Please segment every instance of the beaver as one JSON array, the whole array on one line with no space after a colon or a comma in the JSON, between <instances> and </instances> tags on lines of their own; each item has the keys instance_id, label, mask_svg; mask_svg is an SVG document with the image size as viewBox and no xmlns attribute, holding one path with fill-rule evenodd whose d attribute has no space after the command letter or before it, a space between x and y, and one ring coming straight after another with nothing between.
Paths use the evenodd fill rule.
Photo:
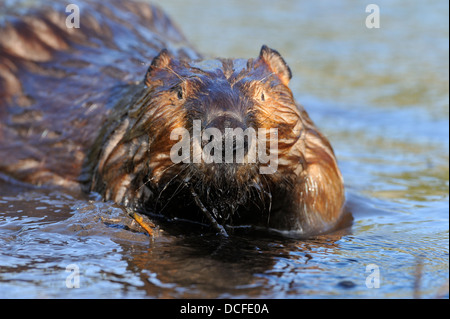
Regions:
<instances>
[{"instance_id":1,"label":"beaver","mask_svg":"<svg viewBox=\"0 0 450 319\"><path fill-rule=\"evenodd\" d=\"M46 8L27 8L27 15L9 10L0 34L0 173L18 180L42 186L51 186L99 193L105 199L147 214L205 222L222 235L227 227L246 225L282 230L292 230L305 235L322 233L333 229L343 212L344 196L343 180L333 149L328 140L317 128L301 105L296 102L288 85L292 76L290 68L279 52L264 45L255 58L245 59L216 58L207 60L190 45L178 27L158 8L147 3L114 1L105 4L92 0L81 5L80 28L68 28L65 22L67 16L63 2L55 1Z\"/></svg>"}]
</instances>

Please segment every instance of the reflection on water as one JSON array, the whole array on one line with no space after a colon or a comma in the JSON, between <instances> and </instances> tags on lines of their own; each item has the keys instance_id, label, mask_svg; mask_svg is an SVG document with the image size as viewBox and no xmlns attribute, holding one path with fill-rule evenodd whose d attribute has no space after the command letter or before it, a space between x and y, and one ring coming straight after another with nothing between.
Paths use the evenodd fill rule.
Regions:
<instances>
[{"instance_id":1,"label":"reflection on water","mask_svg":"<svg viewBox=\"0 0 450 319\"><path fill-rule=\"evenodd\" d=\"M348 209L357 213L353 228L305 240L290 239L277 236L247 233L237 234L225 239L195 229L188 231L190 225L179 227L162 226L158 237L151 239L143 233L130 230L122 220L126 217L122 210L114 205L61 193L56 191L40 191L19 188L0 199L1 219L0 291L3 297L71 298L76 297L122 298L131 297L174 298L242 298L250 297L281 298L326 297L412 297L414 292L415 270L419 256L425 270L420 291L421 296L430 297L439 296L445 288L448 259L448 231L442 227L443 220L395 211L399 205L355 195L350 196ZM370 289L366 287L367 267L374 264L382 270L382 289ZM66 285L72 264L80 270L80 289L69 289ZM428 210L417 208L418 213L426 214Z\"/></svg>"},{"instance_id":2,"label":"reflection on water","mask_svg":"<svg viewBox=\"0 0 450 319\"><path fill-rule=\"evenodd\" d=\"M198 231L181 231L186 225L161 227L160 235L153 240L127 226L122 210L93 196L87 198L51 190L41 190L0 182L0 297L36 298L67 297L148 297L152 298L215 297L318 298L322 297L400 298L423 297L448 296L448 200L449 196L448 141L448 4L444 1L415 2L401 1L378 1L381 13L381 29L364 28L365 7L352 1L329 2L325 1L236 1L208 2L193 0L181 5L179 1L166 0L159 4L171 14L200 51L213 56L253 57L264 43L280 51L291 66L294 76L291 87L298 100L304 105L315 122L330 138L337 154L347 187L347 206L355 218L351 229L306 240L299 240L272 235L238 233L226 240ZM65 268L74 264L80 268L80 289L67 289L66 281L71 272ZM379 267L380 288L367 288L366 281L371 274L368 265ZM416 275L419 262L423 266L421 276Z\"/></svg>"}]
</instances>

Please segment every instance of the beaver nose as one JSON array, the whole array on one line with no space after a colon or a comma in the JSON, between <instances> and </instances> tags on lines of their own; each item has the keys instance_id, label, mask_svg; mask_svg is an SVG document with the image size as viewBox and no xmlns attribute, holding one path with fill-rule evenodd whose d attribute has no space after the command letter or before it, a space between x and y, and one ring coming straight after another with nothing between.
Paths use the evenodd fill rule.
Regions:
<instances>
[{"instance_id":1,"label":"beaver nose","mask_svg":"<svg viewBox=\"0 0 450 319\"><path fill-rule=\"evenodd\" d=\"M239 163L248 152L248 136L243 134L247 127L243 122L233 116L223 115L224 116L219 116L209 122L205 129L209 129L213 128L218 130L220 134L210 135L209 139L203 142L203 146L207 144L215 141L215 137L221 139L215 142L221 145L222 155L222 163ZM211 152L211 156L214 156L215 148Z\"/></svg>"}]
</instances>

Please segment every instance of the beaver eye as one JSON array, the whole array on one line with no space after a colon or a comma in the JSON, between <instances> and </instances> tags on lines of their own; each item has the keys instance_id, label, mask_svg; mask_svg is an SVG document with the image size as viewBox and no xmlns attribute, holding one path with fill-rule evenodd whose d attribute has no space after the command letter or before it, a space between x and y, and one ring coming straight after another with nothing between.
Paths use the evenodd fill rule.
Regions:
<instances>
[{"instance_id":1,"label":"beaver eye","mask_svg":"<svg viewBox=\"0 0 450 319\"><path fill-rule=\"evenodd\" d=\"M175 93L178 99L181 100L184 98L184 94L183 89L180 85L177 85L173 87L172 86L171 91Z\"/></svg>"},{"instance_id":2,"label":"beaver eye","mask_svg":"<svg viewBox=\"0 0 450 319\"><path fill-rule=\"evenodd\" d=\"M262 102L264 102L266 99L265 91L261 88L258 88L256 92L255 91L256 95L255 93L256 98Z\"/></svg>"},{"instance_id":3,"label":"beaver eye","mask_svg":"<svg viewBox=\"0 0 450 319\"><path fill-rule=\"evenodd\" d=\"M181 100L182 100L184 96L183 93L183 89L181 88L179 88L177 94L178 99Z\"/></svg>"},{"instance_id":4,"label":"beaver eye","mask_svg":"<svg viewBox=\"0 0 450 319\"><path fill-rule=\"evenodd\" d=\"M180 87L178 87L177 90L177 98L180 100L182 100L184 96L183 91L184 90Z\"/></svg>"}]
</instances>

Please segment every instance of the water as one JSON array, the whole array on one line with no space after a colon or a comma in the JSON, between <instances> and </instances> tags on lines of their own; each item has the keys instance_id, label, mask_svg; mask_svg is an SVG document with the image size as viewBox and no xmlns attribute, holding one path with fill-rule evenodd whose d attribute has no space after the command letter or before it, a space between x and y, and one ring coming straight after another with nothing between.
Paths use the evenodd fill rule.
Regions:
<instances>
[{"instance_id":1,"label":"water","mask_svg":"<svg viewBox=\"0 0 450 319\"><path fill-rule=\"evenodd\" d=\"M5 182L0 182L0 298L271 298L421 298L448 297L449 257L449 202L448 3L444 1L377 1L381 14L380 29L366 29L365 24L365 5L348 0L332 4L328 1L227 1L217 2L164 0L160 5L172 16L199 51L210 56L241 57L256 57L263 43L280 51L291 67L294 77L290 85L296 97L306 108L313 119L330 139L334 147L345 179L348 210L352 212L354 220L352 227L336 233L306 240L299 240L272 235L236 234L227 240L199 231L180 231L180 227L162 227L158 236L152 240L144 234L124 226L124 213L118 206L100 201L96 194L84 197L55 190L43 190ZM75 272L79 273L79 288L67 288L76 285ZM378 273L379 288L373 288Z\"/></svg>"}]
</instances>

